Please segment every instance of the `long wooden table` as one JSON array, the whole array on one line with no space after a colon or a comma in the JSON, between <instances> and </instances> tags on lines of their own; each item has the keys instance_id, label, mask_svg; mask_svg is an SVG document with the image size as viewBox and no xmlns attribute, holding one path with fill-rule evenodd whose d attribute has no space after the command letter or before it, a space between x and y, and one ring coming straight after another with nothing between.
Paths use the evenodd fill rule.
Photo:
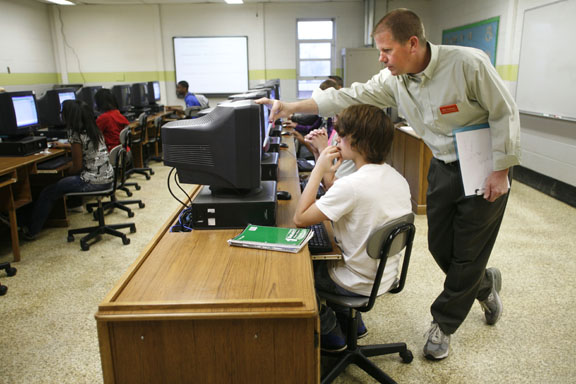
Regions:
<instances>
[{"instance_id":1,"label":"long wooden table","mask_svg":"<svg viewBox=\"0 0 576 384\"><path fill-rule=\"evenodd\" d=\"M16 215L16 210L21 207L33 201L33 188L35 183L30 178L36 175L39 179L41 172L37 169L37 164L52 158L65 155L65 151L61 149L50 149L45 151L27 156L15 157L0 157L0 211L8 213L13 256L15 263L21 259L18 234L18 227ZM68 220L66 214L65 204L63 210L62 207L56 209L58 218L50 223L53 225L68 225ZM54 170L58 177L65 168ZM40 183L36 183L40 187L47 183L44 182Z\"/></svg>"},{"instance_id":2,"label":"long wooden table","mask_svg":"<svg viewBox=\"0 0 576 384\"><path fill-rule=\"evenodd\" d=\"M100 304L96 316L104 383L315 383L320 379L319 322L310 255L306 247L297 254L232 247L226 242L241 230L196 230L186 233L173 233L168 230L177 220L179 209L162 227L148 246ZM292 201L278 201L277 226L293 226L292 218L300 193L293 140L287 140L289 148L280 152L278 190L288 190L292 195Z\"/></svg>"}]
</instances>

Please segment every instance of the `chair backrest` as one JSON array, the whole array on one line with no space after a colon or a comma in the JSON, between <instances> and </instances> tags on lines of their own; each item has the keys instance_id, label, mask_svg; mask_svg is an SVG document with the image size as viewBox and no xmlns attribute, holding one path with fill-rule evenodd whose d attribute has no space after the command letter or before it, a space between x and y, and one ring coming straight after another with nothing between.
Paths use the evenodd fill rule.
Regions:
<instances>
[{"instance_id":1,"label":"chair backrest","mask_svg":"<svg viewBox=\"0 0 576 384\"><path fill-rule=\"evenodd\" d=\"M131 130L132 129L128 126L126 126L120 133L120 142L123 147L126 148L130 146Z\"/></svg>"},{"instance_id":2,"label":"chair backrest","mask_svg":"<svg viewBox=\"0 0 576 384\"><path fill-rule=\"evenodd\" d=\"M110 151L109 156L109 160L113 167L114 171L113 189L116 190L118 186L119 182L122 183L124 179L124 175L126 171L126 151L121 144L116 146Z\"/></svg>"},{"instance_id":3,"label":"chair backrest","mask_svg":"<svg viewBox=\"0 0 576 384\"><path fill-rule=\"evenodd\" d=\"M156 140L159 141L161 136L161 128L163 121L163 116L156 116L154 120L154 124L156 136Z\"/></svg>"},{"instance_id":4,"label":"chair backrest","mask_svg":"<svg viewBox=\"0 0 576 384\"><path fill-rule=\"evenodd\" d=\"M375 259L380 259L374 283L367 306L361 310L366 311L371 309L377 297L381 281L388 257L395 255L404 250L402 266L398 281L389 292L394 293L400 292L403 288L405 283L415 230L413 213L410 213L387 223L372 233L368 240L367 247L367 252L369 256Z\"/></svg>"},{"instance_id":5,"label":"chair backrest","mask_svg":"<svg viewBox=\"0 0 576 384\"><path fill-rule=\"evenodd\" d=\"M144 112L139 115L138 119L140 130L140 140L143 142L147 141L146 140L147 126L147 121L148 115Z\"/></svg>"}]
</instances>

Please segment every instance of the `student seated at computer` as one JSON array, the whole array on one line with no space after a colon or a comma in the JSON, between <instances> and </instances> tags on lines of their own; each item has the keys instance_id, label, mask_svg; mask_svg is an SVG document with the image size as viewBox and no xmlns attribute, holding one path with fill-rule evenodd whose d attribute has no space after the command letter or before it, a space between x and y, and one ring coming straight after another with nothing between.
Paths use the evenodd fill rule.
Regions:
<instances>
[{"instance_id":1,"label":"student seated at computer","mask_svg":"<svg viewBox=\"0 0 576 384\"><path fill-rule=\"evenodd\" d=\"M410 190L407 181L393 168L384 162L392 145L394 128L388 116L380 109L374 106L358 104L347 108L339 114L335 128L339 135L336 146L327 146L321 153L298 203L293 222L299 227L304 227L328 220L332 220L336 241L342 251L343 259L314 263L315 287L341 295L358 296L369 296L376 273L378 261L369 257L366 251L367 240L374 230L388 222L411 212ZM347 324L340 324L346 317L346 311L334 305L330 307L323 305L320 310L321 332L321 349L328 351L340 351L346 348L345 330ZM358 171L336 180L331 188L320 199L316 200L316 192L324 174L336 170L344 160L352 160ZM388 259L382 282L388 280L387 271L396 271L400 255ZM359 336L365 334L367 330L360 317L358 329ZM390 289L390 284L382 284L379 291L383 293Z\"/></svg>"},{"instance_id":2,"label":"student seated at computer","mask_svg":"<svg viewBox=\"0 0 576 384\"><path fill-rule=\"evenodd\" d=\"M186 105L186 110L185 115L193 117L194 115L193 111L196 111L210 107L209 106L209 101L205 95L189 92L189 83L186 81L180 81L177 85L176 91L178 98L184 98Z\"/></svg>"},{"instance_id":3,"label":"student seated at computer","mask_svg":"<svg viewBox=\"0 0 576 384\"><path fill-rule=\"evenodd\" d=\"M120 132L130 123L120 112L115 98L109 89L102 88L97 91L94 97L97 108L101 113L96 120L96 124L102 133L108 151L120 144Z\"/></svg>"},{"instance_id":4,"label":"student seated at computer","mask_svg":"<svg viewBox=\"0 0 576 384\"><path fill-rule=\"evenodd\" d=\"M316 115L311 115L293 114L289 119L283 123L283 128L292 129L291 134L297 141L298 143L296 150L298 157L308 157L306 152L310 153L312 150L304 139L307 134L314 130L322 127L326 129L329 135L333 129L333 119L330 117L324 119L320 116ZM337 88L337 83L331 79L327 79L321 83L319 87L321 90L325 90L329 88ZM303 147L307 149L301 153Z\"/></svg>"},{"instance_id":5,"label":"student seated at computer","mask_svg":"<svg viewBox=\"0 0 576 384\"><path fill-rule=\"evenodd\" d=\"M62 113L66 128L69 133L68 143L55 142L52 148L67 148L71 150L72 166L68 171L70 175L61 179L56 183L43 189L34 204L33 210L22 226L23 238L27 240L34 240L44 225L56 201L66 194L72 192L85 192L103 190L110 188L113 180L114 171L109 161L107 149L102 134L96 125L91 107L79 100L66 100L62 106Z\"/></svg>"}]
</instances>

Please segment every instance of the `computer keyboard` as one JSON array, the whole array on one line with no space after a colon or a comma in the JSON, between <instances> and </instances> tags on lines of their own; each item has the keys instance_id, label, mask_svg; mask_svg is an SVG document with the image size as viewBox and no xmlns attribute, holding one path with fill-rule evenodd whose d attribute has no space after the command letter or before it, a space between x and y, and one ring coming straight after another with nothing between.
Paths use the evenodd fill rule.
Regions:
<instances>
[{"instance_id":1,"label":"computer keyboard","mask_svg":"<svg viewBox=\"0 0 576 384\"><path fill-rule=\"evenodd\" d=\"M303 159L299 158L298 160L297 158L298 171L301 172L311 172L314 167L315 166L305 159Z\"/></svg>"},{"instance_id":2,"label":"computer keyboard","mask_svg":"<svg viewBox=\"0 0 576 384\"><path fill-rule=\"evenodd\" d=\"M324 223L319 223L308 227L314 232L314 236L309 240L308 245L309 250L311 254L317 254L321 253L330 252L333 250L331 240L325 227Z\"/></svg>"},{"instance_id":3,"label":"computer keyboard","mask_svg":"<svg viewBox=\"0 0 576 384\"><path fill-rule=\"evenodd\" d=\"M322 184L320 184L317 191L316 198L318 199L325 194L326 191L325 190ZM305 188L307 184L309 179L307 178L303 178L305 179L300 180L300 186L302 192Z\"/></svg>"}]
</instances>

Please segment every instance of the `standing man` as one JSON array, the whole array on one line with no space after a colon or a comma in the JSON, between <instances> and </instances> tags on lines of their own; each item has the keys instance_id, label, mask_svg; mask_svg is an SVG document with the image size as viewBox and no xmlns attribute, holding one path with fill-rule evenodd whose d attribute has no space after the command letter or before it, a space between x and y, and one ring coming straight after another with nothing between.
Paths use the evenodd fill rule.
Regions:
<instances>
[{"instance_id":1,"label":"standing man","mask_svg":"<svg viewBox=\"0 0 576 384\"><path fill-rule=\"evenodd\" d=\"M514 101L486 55L482 51L467 47L435 45L427 42L421 20L414 12L406 9L395 9L379 20L372 34L380 54L379 61L385 64L392 76L381 72L364 84L354 83L350 88L334 89L314 93L312 98L292 103L274 102L270 116L271 120L297 112L333 115L350 105L364 103L382 107L396 107L430 148L434 156L431 162L428 176L427 209L429 249L438 265L446 274L443 289L431 306L432 322L424 349L425 356L433 361L448 357L451 336L464 321L475 300L479 300L485 314L486 323L492 325L499 321L503 308L499 295L501 287L501 274L497 268L486 268L505 211L509 188L509 168L519 163L519 114ZM484 195L465 197L453 136L454 129L484 123L489 123L492 141L493 171L486 180ZM273 103L269 99L261 103Z\"/></svg>"}]
</instances>

